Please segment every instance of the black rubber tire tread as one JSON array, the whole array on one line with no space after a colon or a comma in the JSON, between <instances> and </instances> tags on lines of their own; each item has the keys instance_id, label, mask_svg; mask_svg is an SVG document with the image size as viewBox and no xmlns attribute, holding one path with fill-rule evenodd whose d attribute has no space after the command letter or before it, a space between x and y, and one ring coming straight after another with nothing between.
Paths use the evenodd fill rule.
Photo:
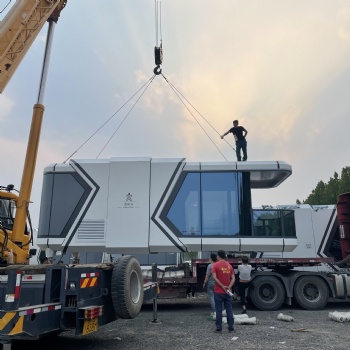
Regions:
<instances>
[{"instance_id":1,"label":"black rubber tire tread","mask_svg":"<svg viewBox=\"0 0 350 350\"><path fill-rule=\"evenodd\" d=\"M327 304L329 300L329 290L327 285L325 281L321 278L317 276L302 276L296 281L293 289L294 293L294 297L299 306L300 306L304 309L309 310L322 310ZM306 284L312 284L318 289L319 293L319 299L314 301L306 299L303 293L303 289Z\"/></svg>"},{"instance_id":2,"label":"black rubber tire tread","mask_svg":"<svg viewBox=\"0 0 350 350\"><path fill-rule=\"evenodd\" d=\"M250 288L250 298L253 304L259 309L263 311L272 311L277 310L281 307L284 302L285 298L285 290L283 285L280 280L276 277L272 276L260 276L253 279L252 284L253 288ZM260 298L259 292L261 287L266 284L270 286L274 290L275 296L273 300L269 301L264 300Z\"/></svg>"},{"instance_id":3,"label":"black rubber tire tread","mask_svg":"<svg viewBox=\"0 0 350 350\"><path fill-rule=\"evenodd\" d=\"M136 317L139 313L142 306L144 293L143 288L143 278L141 269L138 260L130 255L125 255L127 256L120 257L114 264L111 283L111 293L113 305L116 313L119 318L126 319L131 319ZM132 276L137 277L137 282L139 290L139 296L135 303L132 298L132 293L131 278Z\"/></svg>"}]
</instances>

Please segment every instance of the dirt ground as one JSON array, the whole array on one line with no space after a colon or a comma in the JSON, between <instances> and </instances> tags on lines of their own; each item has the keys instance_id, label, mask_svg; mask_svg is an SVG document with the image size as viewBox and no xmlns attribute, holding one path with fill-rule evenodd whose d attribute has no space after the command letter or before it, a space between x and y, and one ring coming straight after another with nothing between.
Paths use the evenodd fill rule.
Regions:
<instances>
[{"instance_id":1,"label":"dirt ground","mask_svg":"<svg viewBox=\"0 0 350 350\"><path fill-rule=\"evenodd\" d=\"M227 328L223 328L222 334L214 334L215 323L209 316L210 309L206 295L199 294L197 298L173 300L159 300L158 305L157 322L153 322L154 314L151 303L145 304L139 316L132 320L118 320L102 327L95 333L85 336L75 336L68 332L53 338L37 341L29 345L33 346L38 350L57 350L75 350L92 349L96 350L135 349L160 349L164 350L197 349L270 349L289 349L346 350L350 348L350 323L341 323L333 321L329 318L329 312L337 311L350 312L350 303L331 303L322 311L307 311L294 306L287 306L280 310L271 312L261 311L248 307L248 316L257 318L257 325L235 325L235 333L228 333ZM295 317L293 322L285 322L277 320L277 315L281 313ZM18 350L28 346L28 342L19 342L12 346L12 350ZM240 313L240 307L238 302L234 302L234 313ZM302 328L307 331L294 331Z\"/></svg>"}]
</instances>

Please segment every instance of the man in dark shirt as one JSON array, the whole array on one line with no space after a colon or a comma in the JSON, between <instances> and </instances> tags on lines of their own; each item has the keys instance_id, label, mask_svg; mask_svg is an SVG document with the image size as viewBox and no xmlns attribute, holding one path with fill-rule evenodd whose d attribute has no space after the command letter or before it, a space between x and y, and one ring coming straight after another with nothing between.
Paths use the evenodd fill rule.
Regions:
<instances>
[{"instance_id":1,"label":"man in dark shirt","mask_svg":"<svg viewBox=\"0 0 350 350\"><path fill-rule=\"evenodd\" d=\"M247 160L247 145L246 136L248 132L244 127L237 125L239 124L238 120L234 120L233 123L233 127L226 132L226 133L221 136L222 140L227 134L232 133L235 139L236 143L236 150L237 160L240 161L242 160L245 161ZM241 149L243 153L243 160L241 157Z\"/></svg>"}]
</instances>

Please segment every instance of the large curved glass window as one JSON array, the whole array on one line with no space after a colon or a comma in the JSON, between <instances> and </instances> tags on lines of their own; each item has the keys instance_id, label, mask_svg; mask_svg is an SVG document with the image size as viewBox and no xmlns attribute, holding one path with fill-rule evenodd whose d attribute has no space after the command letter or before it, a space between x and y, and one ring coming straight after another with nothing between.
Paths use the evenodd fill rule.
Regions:
<instances>
[{"instance_id":1,"label":"large curved glass window","mask_svg":"<svg viewBox=\"0 0 350 350\"><path fill-rule=\"evenodd\" d=\"M200 173L188 173L184 180L167 215L167 217L180 233L185 236L201 235L200 210Z\"/></svg>"},{"instance_id":2,"label":"large curved glass window","mask_svg":"<svg viewBox=\"0 0 350 350\"><path fill-rule=\"evenodd\" d=\"M210 237L221 236L252 235L251 224L251 207L249 178L249 174L245 174L237 172L194 172L192 173L187 173L180 186L175 189L176 193L170 199L171 203L165 208L163 219L177 236L203 236Z\"/></svg>"},{"instance_id":3,"label":"large curved glass window","mask_svg":"<svg viewBox=\"0 0 350 350\"><path fill-rule=\"evenodd\" d=\"M224 172L220 173L202 173L201 176L202 214L202 235L209 236L216 235L238 235L240 230L239 209L239 184L241 180L241 173L235 173Z\"/></svg>"}]
</instances>

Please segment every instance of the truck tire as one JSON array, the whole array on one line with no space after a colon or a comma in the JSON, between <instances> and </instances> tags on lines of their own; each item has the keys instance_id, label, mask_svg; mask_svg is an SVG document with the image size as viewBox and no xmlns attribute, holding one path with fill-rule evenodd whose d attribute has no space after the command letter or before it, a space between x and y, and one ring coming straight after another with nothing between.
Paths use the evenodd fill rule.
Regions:
<instances>
[{"instance_id":1,"label":"truck tire","mask_svg":"<svg viewBox=\"0 0 350 350\"><path fill-rule=\"evenodd\" d=\"M114 308L118 318L129 319L135 318L139 313L141 309L143 301L143 280L141 268L137 260L133 256L127 255L118 259L114 264L111 283L111 295Z\"/></svg>"},{"instance_id":2,"label":"truck tire","mask_svg":"<svg viewBox=\"0 0 350 350\"><path fill-rule=\"evenodd\" d=\"M329 298L329 290L326 284L320 277L314 276L301 276L296 282L294 286L294 295L295 299L299 305L303 308L307 310L320 310L324 308L328 302Z\"/></svg>"},{"instance_id":3,"label":"truck tire","mask_svg":"<svg viewBox=\"0 0 350 350\"><path fill-rule=\"evenodd\" d=\"M279 279L273 276L260 276L253 279L252 284L252 288L250 288L250 298L253 304L259 309L265 311L273 311L279 309L284 302L285 298L285 290L282 284Z\"/></svg>"}]
</instances>

